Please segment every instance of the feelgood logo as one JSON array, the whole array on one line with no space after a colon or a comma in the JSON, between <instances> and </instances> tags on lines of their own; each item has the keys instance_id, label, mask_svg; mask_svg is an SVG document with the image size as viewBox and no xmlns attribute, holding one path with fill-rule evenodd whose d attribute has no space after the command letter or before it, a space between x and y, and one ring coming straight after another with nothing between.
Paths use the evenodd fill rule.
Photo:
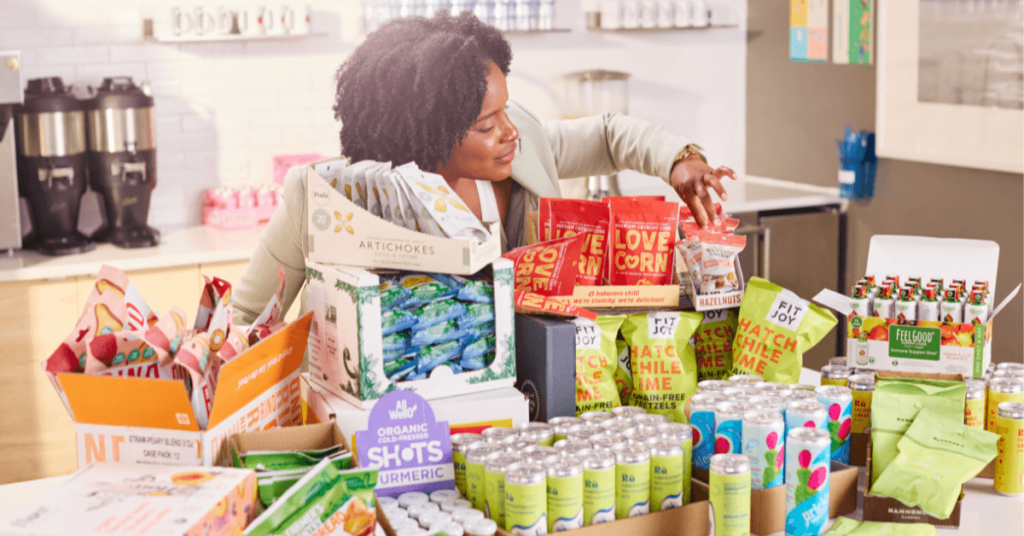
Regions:
<instances>
[{"instance_id":1,"label":"feelgood logo","mask_svg":"<svg viewBox=\"0 0 1024 536\"><path fill-rule=\"evenodd\" d=\"M396 405L394 410L389 410L389 417L393 420L412 419L418 406L407 407L407 404L405 400L399 400Z\"/></svg>"},{"instance_id":2,"label":"feelgood logo","mask_svg":"<svg viewBox=\"0 0 1024 536\"><path fill-rule=\"evenodd\" d=\"M934 333L929 331L905 330L898 330L897 335L901 344L908 345L927 345L931 343L934 337Z\"/></svg>"}]
</instances>

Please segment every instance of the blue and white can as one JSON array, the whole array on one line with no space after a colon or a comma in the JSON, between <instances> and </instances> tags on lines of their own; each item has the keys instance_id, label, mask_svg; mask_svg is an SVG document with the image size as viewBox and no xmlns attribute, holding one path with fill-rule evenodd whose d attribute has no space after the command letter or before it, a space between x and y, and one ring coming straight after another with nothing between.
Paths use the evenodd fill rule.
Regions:
<instances>
[{"instance_id":1,"label":"blue and white can","mask_svg":"<svg viewBox=\"0 0 1024 536\"><path fill-rule=\"evenodd\" d=\"M830 493L830 460L831 440L828 432L817 428L796 427L790 430L787 439L785 472L786 512L785 535L790 536L820 536L824 534L827 521L829 517Z\"/></svg>"},{"instance_id":2,"label":"blue and white can","mask_svg":"<svg viewBox=\"0 0 1024 536\"><path fill-rule=\"evenodd\" d=\"M690 400L688 408L688 416L693 435L693 447L692 462L693 466L706 471L710 471L710 459L715 453L715 420L714 413L716 405L726 400L724 396L709 391L695 394Z\"/></svg>"},{"instance_id":3,"label":"blue and white can","mask_svg":"<svg viewBox=\"0 0 1024 536\"><path fill-rule=\"evenodd\" d=\"M751 489L764 489L783 485L785 473L784 469L785 453L785 423L781 414L771 410L756 410L745 413L742 422L742 453L749 458L751 469Z\"/></svg>"},{"instance_id":4,"label":"blue and white can","mask_svg":"<svg viewBox=\"0 0 1024 536\"><path fill-rule=\"evenodd\" d=\"M796 428L815 428L827 431L826 425L828 414L824 405L814 400L795 400L787 403L787 407L785 417L786 432L787 438L790 430Z\"/></svg>"},{"instance_id":5,"label":"blue and white can","mask_svg":"<svg viewBox=\"0 0 1024 536\"><path fill-rule=\"evenodd\" d=\"M746 402L738 401L720 402L715 408L715 454L742 454L742 421L745 413L754 409L754 406Z\"/></svg>"},{"instance_id":6,"label":"blue and white can","mask_svg":"<svg viewBox=\"0 0 1024 536\"><path fill-rule=\"evenodd\" d=\"M818 397L818 402L825 405L828 415L826 427L832 442L831 460L850 465L850 443L852 428L852 411L853 399L851 390L847 387L831 385L818 387L815 391Z\"/></svg>"}]
</instances>

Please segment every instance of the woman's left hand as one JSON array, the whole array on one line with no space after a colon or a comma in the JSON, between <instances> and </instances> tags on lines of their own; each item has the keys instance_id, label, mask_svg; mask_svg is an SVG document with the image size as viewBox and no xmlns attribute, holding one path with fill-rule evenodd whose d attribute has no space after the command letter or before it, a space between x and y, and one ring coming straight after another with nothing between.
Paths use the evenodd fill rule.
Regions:
<instances>
[{"instance_id":1,"label":"woman's left hand","mask_svg":"<svg viewBox=\"0 0 1024 536\"><path fill-rule=\"evenodd\" d=\"M718 220L713 201L709 193L709 188L714 190L723 201L729 198L721 182L724 177L731 177L734 181L738 178L734 170L724 166L713 168L695 155L690 156L677 162L671 172L670 183L690 209L696 221L702 228L712 224L717 224Z\"/></svg>"}]
</instances>

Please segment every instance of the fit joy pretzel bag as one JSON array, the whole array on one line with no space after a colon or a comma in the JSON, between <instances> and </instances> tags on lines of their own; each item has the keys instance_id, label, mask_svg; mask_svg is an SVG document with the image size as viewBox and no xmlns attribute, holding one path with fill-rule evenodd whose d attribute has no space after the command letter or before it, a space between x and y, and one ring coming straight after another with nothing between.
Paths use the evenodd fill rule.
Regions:
<instances>
[{"instance_id":1,"label":"fit joy pretzel bag","mask_svg":"<svg viewBox=\"0 0 1024 536\"><path fill-rule=\"evenodd\" d=\"M630 360L633 382L632 404L645 409L649 413L665 415L671 422L688 423L685 406L696 391L697 377L697 367L694 349L689 340L698 327L703 317L702 313L674 311L639 314L628 317L622 327L622 334L630 348Z\"/></svg>"}]
</instances>

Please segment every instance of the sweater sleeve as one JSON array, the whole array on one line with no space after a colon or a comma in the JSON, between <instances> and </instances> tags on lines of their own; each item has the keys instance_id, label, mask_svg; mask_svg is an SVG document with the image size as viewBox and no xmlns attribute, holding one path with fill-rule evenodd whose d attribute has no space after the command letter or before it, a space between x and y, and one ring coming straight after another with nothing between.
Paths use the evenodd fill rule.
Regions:
<instances>
[{"instance_id":1,"label":"sweater sleeve","mask_svg":"<svg viewBox=\"0 0 1024 536\"><path fill-rule=\"evenodd\" d=\"M607 113L601 115L568 120L557 120L547 121L544 126L560 178L569 178L611 174L621 170L628 169L669 180L673 161L676 155L691 142L687 139L669 134L660 126L644 120L617 113Z\"/></svg>"},{"instance_id":2,"label":"sweater sleeve","mask_svg":"<svg viewBox=\"0 0 1024 536\"><path fill-rule=\"evenodd\" d=\"M305 257L302 245L302 223L305 218L305 189L306 185L305 166L295 166L288 171L284 184L284 198L260 235L260 240L239 283L233 291L233 303L236 316L241 324L249 324L261 313L279 286L279 267L285 271L285 286L282 298L282 316L288 311L305 282Z\"/></svg>"}]
</instances>

